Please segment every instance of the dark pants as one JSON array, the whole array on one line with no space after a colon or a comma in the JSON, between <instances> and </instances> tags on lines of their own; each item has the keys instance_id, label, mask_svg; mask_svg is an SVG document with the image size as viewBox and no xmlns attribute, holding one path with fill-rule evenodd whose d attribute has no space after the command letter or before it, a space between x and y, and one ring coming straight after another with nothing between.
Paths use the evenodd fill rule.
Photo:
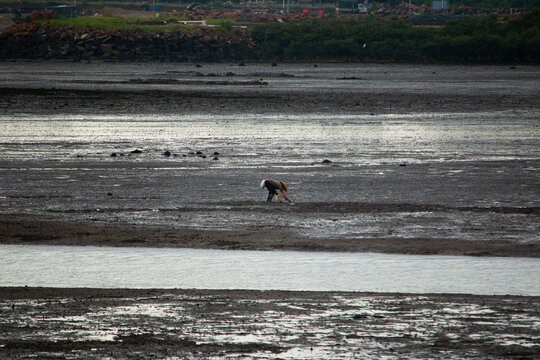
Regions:
<instances>
[{"instance_id":1,"label":"dark pants","mask_svg":"<svg viewBox=\"0 0 540 360\"><path fill-rule=\"evenodd\" d=\"M267 200L268 202L272 201L273 197L278 194L275 187L270 183L268 181L265 183L265 187L268 189L269 193Z\"/></svg>"}]
</instances>

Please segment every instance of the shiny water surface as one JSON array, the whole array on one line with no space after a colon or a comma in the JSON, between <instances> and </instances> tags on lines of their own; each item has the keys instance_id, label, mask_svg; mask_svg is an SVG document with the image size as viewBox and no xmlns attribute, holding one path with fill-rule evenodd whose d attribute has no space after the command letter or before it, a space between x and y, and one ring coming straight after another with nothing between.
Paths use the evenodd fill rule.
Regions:
<instances>
[{"instance_id":1,"label":"shiny water surface","mask_svg":"<svg viewBox=\"0 0 540 360\"><path fill-rule=\"evenodd\" d=\"M536 159L539 154L537 145L539 140L537 114L502 111L504 112L387 114L381 115L331 115L325 114L273 115L241 114L214 116L204 115L80 115L63 114L57 115L41 115L0 116L0 122L4 131L0 138L1 159L15 160L28 158L69 162L75 160L115 160L104 156L114 152L125 152L137 148L145 150L145 160L155 160L186 164L187 158L167 159L160 155L165 148L182 156L194 150L218 151L224 156L219 164L236 167L251 167L270 164L279 158L290 166L302 167L327 157L343 166L374 165L400 161L412 163L455 161L490 161ZM201 166L206 163L189 161L190 165ZM279 124L279 128L269 130L269 124Z\"/></svg>"},{"instance_id":2,"label":"shiny water surface","mask_svg":"<svg viewBox=\"0 0 540 360\"><path fill-rule=\"evenodd\" d=\"M125 288L168 288L284 290L396 292L409 293L450 293L531 295L540 296L540 260L532 258L491 258L456 256L421 256L367 253L327 253L272 251L238 251L155 248L124 248L60 246L0 245L0 286L26 286Z\"/></svg>"}]
</instances>

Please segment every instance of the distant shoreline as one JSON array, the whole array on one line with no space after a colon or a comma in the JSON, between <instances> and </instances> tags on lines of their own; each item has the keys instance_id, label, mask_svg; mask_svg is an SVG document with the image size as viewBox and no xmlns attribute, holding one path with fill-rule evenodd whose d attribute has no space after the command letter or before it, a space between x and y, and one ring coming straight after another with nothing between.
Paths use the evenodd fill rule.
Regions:
<instances>
[{"instance_id":1,"label":"distant shoreline","mask_svg":"<svg viewBox=\"0 0 540 360\"><path fill-rule=\"evenodd\" d=\"M58 19L56 14L33 12L32 21L23 23L16 22L0 34L0 59L67 60L75 62L96 60L113 61L213 62L232 61L319 61L410 63L425 64L537 64L540 60L529 37L540 15L537 8L518 17L501 19L493 15L476 18L468 17L448 18L442 23L427 23L417 27L401 19L371 15L364 18L354 18L299 17L282 19L280 15L265 15L261 18L245 18L245 14L238 12L235 18L214 18L213 12L201 22L213 21L212 26L184 25L182 16L163 21L168 27L143 26L140 21L122 17L105 16Z\"/></svg>"}]
</instances>

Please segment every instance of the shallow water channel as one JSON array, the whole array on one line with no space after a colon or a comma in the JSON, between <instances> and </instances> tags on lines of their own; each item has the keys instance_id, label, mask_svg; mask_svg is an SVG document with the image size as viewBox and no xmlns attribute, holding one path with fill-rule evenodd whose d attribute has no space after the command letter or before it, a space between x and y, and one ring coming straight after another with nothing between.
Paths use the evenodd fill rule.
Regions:
<instances>
[{"instance_id":1,"label":"shallow water channel","mask_svg":"<svg viewBox=\"0 0 540 360\"><path fill-rule=\"evenodd\" d=\"M405 293L465 293L483 295L540 295L540 260L536 258L443 256L424 256L366 253L297 252L287 251L240 251L156 248L140 248L16 245L0 245L0 286L88 287L107 288L167 288L283 290L398 292Z\"/></svg>"}]
</instances>

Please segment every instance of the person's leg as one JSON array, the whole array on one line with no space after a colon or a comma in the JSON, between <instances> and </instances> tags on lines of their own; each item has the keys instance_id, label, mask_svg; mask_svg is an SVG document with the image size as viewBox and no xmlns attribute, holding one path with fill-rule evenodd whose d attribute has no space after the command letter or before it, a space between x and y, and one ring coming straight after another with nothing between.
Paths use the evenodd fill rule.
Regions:
<instances>
[{"instance_id":1,"label":"person's leg","mask_svg":"<svg viewBox=\"0 0 540 360\"><path fill-rule=\"evenodd\" d=\"M291 202L291 201L288 197L285 192L282 191L281 194L284 199L289 202Z\"/></svg>"},{"instance_id":2,"label":"person's leg","mask_svg":"<svg viewBox=\"0 0 540 360\"><path fill-rule=\"evenodd\" d=\"M266 180L265 183L266 188L268 189L269 193L267 200L269 202L273 200L274 195L277 195L277 192L275 187L270 180Z\"/></svg>"}]
</instances>

